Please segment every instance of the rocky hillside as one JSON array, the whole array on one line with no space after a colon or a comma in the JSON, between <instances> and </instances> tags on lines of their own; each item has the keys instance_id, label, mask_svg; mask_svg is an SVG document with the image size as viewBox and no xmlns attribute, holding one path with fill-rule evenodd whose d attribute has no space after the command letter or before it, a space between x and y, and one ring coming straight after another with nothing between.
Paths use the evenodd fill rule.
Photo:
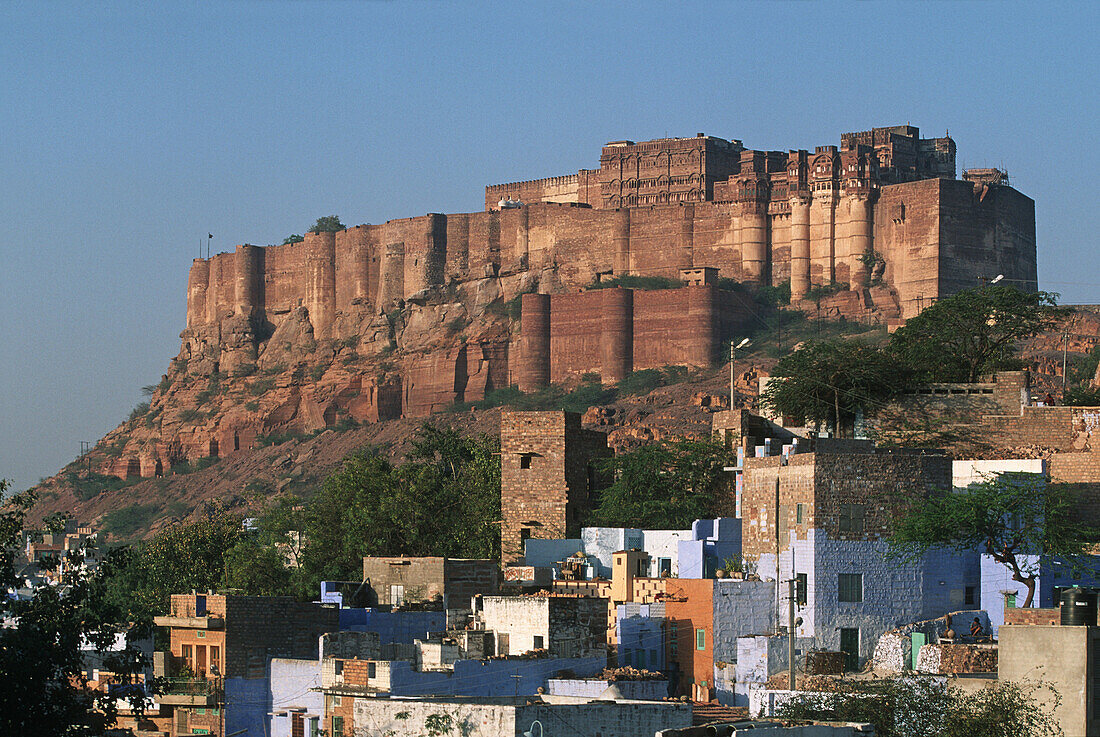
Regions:
<instances>
[{"instance_id":1,"label":"rocky hillside","mask_svg":"<svg viewBox=\"0 0 1100 737\"><path fill-rule=\"evenodd\" d=\"M61 511L124 538L144 536L214 500L236 509L256 510L277 494L310 492L351 453L367 445L382 445L396 458L404 454L407 437L428 418L384 419L385 388L404 379L406 393L424 372L425 355L453 357L471 346L510 344L518 327L518 295L537 287L537 281L497 280L426 293L360 323L351 338L316 340L305 308L289 311L269 333L231 317L220 326L217 345L204 345L202 336L185 330L181 351L143 405L85 455L40 485L36 519ZM649 370L612 389L591 382L556 388L545 396L524 396L484 381L471 402L452 405L453 391L434 404L427 399L431 422L470 433L499 433L499 410L489 405L510 403L528 407L559 403L585 412L585 425L606 432L616 450L669 436L706 436L713 412L729 406L729 365L707 369ZM757 378L768 373L778 357L805 339L857 333L872 339L885 339L882 327L811 320L791 311L781 321L761 316L752 347L737 360L738 404L754 406ZM1071 377L1087 363L1087 355L1100 341L1100 308L1080 308L1064 327L1028 342L1024 354L1043 390L1060 388L1062 335L1070 333L1068 360Z\"/></svg>"}]
</instances>

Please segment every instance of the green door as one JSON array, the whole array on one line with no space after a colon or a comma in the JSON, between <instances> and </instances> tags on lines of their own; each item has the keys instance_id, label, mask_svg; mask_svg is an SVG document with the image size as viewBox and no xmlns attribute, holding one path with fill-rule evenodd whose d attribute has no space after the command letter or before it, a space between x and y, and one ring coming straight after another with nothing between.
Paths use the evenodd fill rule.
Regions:
<instances>
[{"instance_id":1,"label":"green door","mask_svg":"<svg viewBox=\"0 0 1100 737\"><path fill-rule=\"evenodd\" d=\"M920 649L926 642L926 634L915 632L911 634L911 662L910 666L913 671L917 670L918 656Z\"/></svg>"},{"instance_id":2,"label":"green door","mask_svg":"<svg viewBox=\"0 0 1100 737\"><path fill-rule=\"evenodd\" d=\"M846 669L850 670L854 670L858 669L859 663L859 628L840 628L840 649L847 654L846 663Z\"/></svg>"}]
</instances>

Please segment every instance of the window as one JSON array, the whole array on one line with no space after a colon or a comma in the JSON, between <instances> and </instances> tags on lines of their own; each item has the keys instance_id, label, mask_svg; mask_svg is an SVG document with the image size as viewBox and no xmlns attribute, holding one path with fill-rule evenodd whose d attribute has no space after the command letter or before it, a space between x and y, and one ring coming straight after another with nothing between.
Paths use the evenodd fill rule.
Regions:
<instances>
[{"instance_id":1,"label":"window","mask_svg":"<svg viewBox=\"0 0 1100 737\"><path fill-rule=\"evenodd\" d=\"M368 662L368 679L372 679L377 677L377 664L374 662Z\"/></svg>"},{"instance_id":2,"label":"window","mask_svg":"<svg viewBox=\"0 0 1100 737\"><path fill-rule=\"evenodd\" d=\"M333 708L342 706L342 697L339 695L332 695L332 704Z\"/></svg>"},{"instance_id":3,"label":"window","mask_svg":"<svg viewBox=\"0 0 1100 737\"><path fill-rule=\"evenodd\" d=\"M795 575L796 583L796 603L800 606L806 606L808 599L808 574L804 573L799 573Z\"/></svg>"},{"instance_id":4,"label":"window","mask_svg":"<svg viewBox=\"0 0 1100 737\"><path fill-rule=\"evenodd\" d=\"M1005 608L1016 608L1016 596L1017 596L1015 592L1005 594Z\"/></svg>"},{"instance_id":5,"label":"window","mask_svg":"<svg viewBox=\"0 0 1100 737\"><path fill-rule=\"evenodd\" d=\"M342 675L343 671L344 662L338 659L334 661L334 673L338 676Z\"/></svg>"},{"instance_id":6,"label":"window","mask_svg":"<svg viewBox=\"0 0 1100 737\"><path fill-rule=\"evenodd\" d=\"M664 577L671 576L671 558L658 558L658 575Z\"/></svg>"},{"instance_id":7,"label":"window","mask_svg":"<svg viewBox=\"0 0 1100 737\"><path fill-rule=\"evenodd\" d=\"M863 591L862 574L850 574L842 573L838 575L838 602L863 602Z\"/></svg>"},{"instance_id":8,"label":"window","mask_svg":"<svg viewBox=\"0 0 1100 737\"><path fill-rule=\"evenodd\" d=\"M854 504L840 504L839 533L862 534L864 530L865 506Z\"/></svg>"},{"instance_id":9,"label":"window","mask_svg":"<svg viewBox=\"0 0 1100 737\"><path fill-rule=\"evenodd\" d=\"M341 716L332 716L332 733L333 737L342 737L344 726L344 718Z\"/></svg>"},{"instance_id":10,"label":"window","mask_svg":"<svg viewBox=\"0 0 1100 737\"><path fill-rule=\"evenodd\" d=\"M964 590L964 605L975 605L975 586L966 586Z\"/></svg>"},{"instance_id":11,"label":"window","mask_svg":"<svg viewBox=\"0 0 1100 737\"><path fill-rule=\"evenodd\" d=\"M696 629L696 650L705 650L706 646L705 629Z\"/></svg>"},{"instance_id":12,"label":"window","mask_svg":"<svg viewBox=\"0 0 1100 737\"><path fill-rule=\"evenodd\" d=\"M211 645L209 648L209 660L211 669L216 668L221 669L220 658L220 650L219 646Z\"/></svg>"},{"instance_id":13,"label":"window","mask_svg":"<svg viewBox=\"0 0 1100 737\"><path fill-rule=\"evenodd\" d=\"M528 453L525 453L520 455L520 469L530 469L532 461L532 454Z\"/></svg>"},{"instance_id":14,"label":"window","mask_svg":"<svg viewBox=\"0 0 1100 737\"><path fill-rule=\"evenodd\" d=\"M676 621L669 621L668 624L669 640L668 638L670 655L674 660L678 654L678 629Z\"/></svg>"},{"instance_id":15,"label":"window","mask_svg":"<svg viewBox=\"0 0 1100 737\"><path fill-rule=\"evenodd\" d=\"M540 635L533 636L534 645L534 649L542 649L544 646L544 637Z\"/></svg>"},{"instance_id":16,"label":"window","mask_svg":"<svg viewBox=\"0 0 1100 737\"><path fill-rule=\"evenodd\" d=\"M192 645L188 644L184 644L182 647L182 657L188 667L192 667L192 661L193 657L192 652Z\"/></svg>"},{"instance_id":17,"label":"window","mask_svg":"<svg viewBox=\"0 0 1100 737\"><path fill-rule=\"evenodd\" d=\"M319 733L319 717L310 717L309 720L309 732L308 730L309 737L318 737Z\"/></svg>"}]
</instances>

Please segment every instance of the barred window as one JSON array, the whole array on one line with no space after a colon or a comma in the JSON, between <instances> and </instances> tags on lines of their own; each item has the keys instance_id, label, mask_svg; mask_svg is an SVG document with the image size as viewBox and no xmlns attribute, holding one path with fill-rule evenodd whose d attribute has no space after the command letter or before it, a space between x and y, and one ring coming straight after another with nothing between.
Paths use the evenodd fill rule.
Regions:
<instances>
[{"instance_id":1,"label":"barred window","mask_svg":"<svg viewBox=\"0 0 1100 737\"><path fill-rule=\"evenodd\" d=\"M838 602L863 602L863 587L862 574L840 573L838 576Z\"/></svg>"}]
</instances>

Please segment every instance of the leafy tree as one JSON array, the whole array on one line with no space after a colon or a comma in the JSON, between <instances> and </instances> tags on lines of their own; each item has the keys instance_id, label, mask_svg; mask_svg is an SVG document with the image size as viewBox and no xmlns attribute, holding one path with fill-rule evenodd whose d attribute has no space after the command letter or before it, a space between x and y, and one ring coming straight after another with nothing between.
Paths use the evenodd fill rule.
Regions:
<instances>
[{"instance_id":1,"label":"leafy tree","mask_svg":"<svg viewBox=\"0 0 1100 737\"><path fill-rule=\"evenodd\" d=\"M819 425L824 423L838 428L838 434L851 433L857 414L871 415L888 400L908 384L908 373L891 352L857 340L845 341L809 342L779 361L772 373L774 380L769 382L761 397L762 402L783 416L804 419Z\"/></svg>"},{"instance_id":2,"label":"leafy tree","mask_svg":"<svg viewBox=\"0 0 1100 737\"><path fill-rule=\"evenodd\" d=\"M1063 734L1054 714L1055 705L1038 703L1033 688L1010 682L1000 682L971 693L965 692L940 679L911 677L870 681L849 681L838 684L837 692L800 694L778 707L776 715L783 719L870 722L880 737L1057 737Z\"/></svg>"},{"instance_id":3,"label":"leafy tree","mask_svg":"<svg viewBox=\"0 0 1100 737\"><path fill-rule=\"evenodd\" d=\"M1073 562L1079 560L1100 537L1100 530L1082 520L1080 513L1080 492L1071 485L1047 483L1041 474L1011 472L1001 474L972 485L965 490L944 492L915 503L912 509L897 522L889 543L896 553L914 560L933 547L945 547L960 550L979 549L1012 570L1012 579L1026 585L1028 593L1022 607L1030 607L1034 598L1038 568L1037 555L1052 556Z\"/></svg>"},{"instance_id":4,"label":"leafy tree","mask_svg":"<svg viewBox=\"0 0 1100 737\"><path fill-rule=\"evenodd\" d=\"M346 226L341 223L339 216L334 215L324 216L318 218L313 226L309 229L309 233L334 232L344 230Z\"/></svg>"},{"instance_id":5,"label":"leafy tree","mask_svg":"<svg viewBox=\"0 0 1100 737\"><path fill-rule=\"evenodd\" d=\"M1100 406L1100 388L1095 388L1087 386L1081 386L1067 388L1062 399L1063 404L1069 406Z\"/></svg>"},{"instance_id":6,"label":"leafy tree","mask_svg":"<svg viewBox=\"0 0 1100 737\"><path fill-rule=\"evenodd\" d=\"M613 476L614 482L600 493L600 501L592 516L593 523L606 526L637 527L656 529L682 529L690 526L693 520L715 516L722 484L726 477L722 469L730 453L721 443L715 441L669 440L642 446L607 459L600 469Z\"/></svg>"},{"instance_id":7,"label":"leafy tree","mask_svg":"<svg viewBox=\"0 0 1100 737\"><path fill-rule=\"evenodd\" d=\"M318 493L304 504L296 524L301 533L299 592L315 588L320 579L359 579L364 555L408 555L483 558L499 558L500 482L499 444L486 436L473 438L425 424L416 433L404 464L395 467L374 448L348 458L341 469L326 479Z\"/></svg>"},{"instance_id":8,"label":"leafy tree","mask_svg":"<svg viewBox=\"0 0 1100 737\"><path fill-rule=\"evenodd\" d=\"M136 544L129 549L110 582L110 594L120 607L126 607L131 618L149 620L154 614L167 612L170 594L190 591L223 588L227 587L226 555L244 536L239 515L230 514L215 506L207 506L196 520L170 527L148 540Z\"/></svg>"},{"instance_id":9,"label":"leafy tree","mask_svg":"<svg viewBox=\"0 0 1100 737\"><path fill-rule=\"evenodd\" d=\"M0 677L5 685L0 691L0 734L40 736L101 734L116 721L115 700L105 692L90 692L83 666L83 651L91 648L105 656L104 667L114 672L116 686L132 686L142 665L140 654L129 645L122 652L108 653L119 633L148 634L130 626L121 612L105 594L105 585L115 562L110 554L93 574L81 568L85 550L68 553L70 568L64 586L46 586L36 589L29 599L17 599L6 594L19 585L15 568L15 555L26 514L37 498L30 491L12 497L0 514L0 590L0 617L5 623L0 629ZM42 562L46 568L54 568L62 562L57 558ZM140 709L145 699L136 696L135 703ZM0 497L8 484L0 480Z\"/></svg>"},{"instance_id":10,"label":"leafy tree","mask_svg":"<svg viewBox=\"0 0 1100 737\"><path fill-rule=\"evenodd\" d=\"M906 322L891 338L891 346L908 366L915 370L921 381L958 382L977 382L983 374L1018 367L1015 352L1017 342L1048 330L1067 314L1066 310L1056 307L1056 294L1045 292L1023 292L1012 286L997 284L962 291L937 302Z\"/></svg>"},{"instance_id":11,"label":"leafy tree","mask_svg":"<svg viewBox=\"0 0 1100 737\"><path fill-rule=\"evenodd\" d=\"M288 245L298 243L304 241L304 237L299 234L291 234L283 240L281 245ZM312 231L315 232L321 232L319 231Z\"/></svg>"}]
</instances>

